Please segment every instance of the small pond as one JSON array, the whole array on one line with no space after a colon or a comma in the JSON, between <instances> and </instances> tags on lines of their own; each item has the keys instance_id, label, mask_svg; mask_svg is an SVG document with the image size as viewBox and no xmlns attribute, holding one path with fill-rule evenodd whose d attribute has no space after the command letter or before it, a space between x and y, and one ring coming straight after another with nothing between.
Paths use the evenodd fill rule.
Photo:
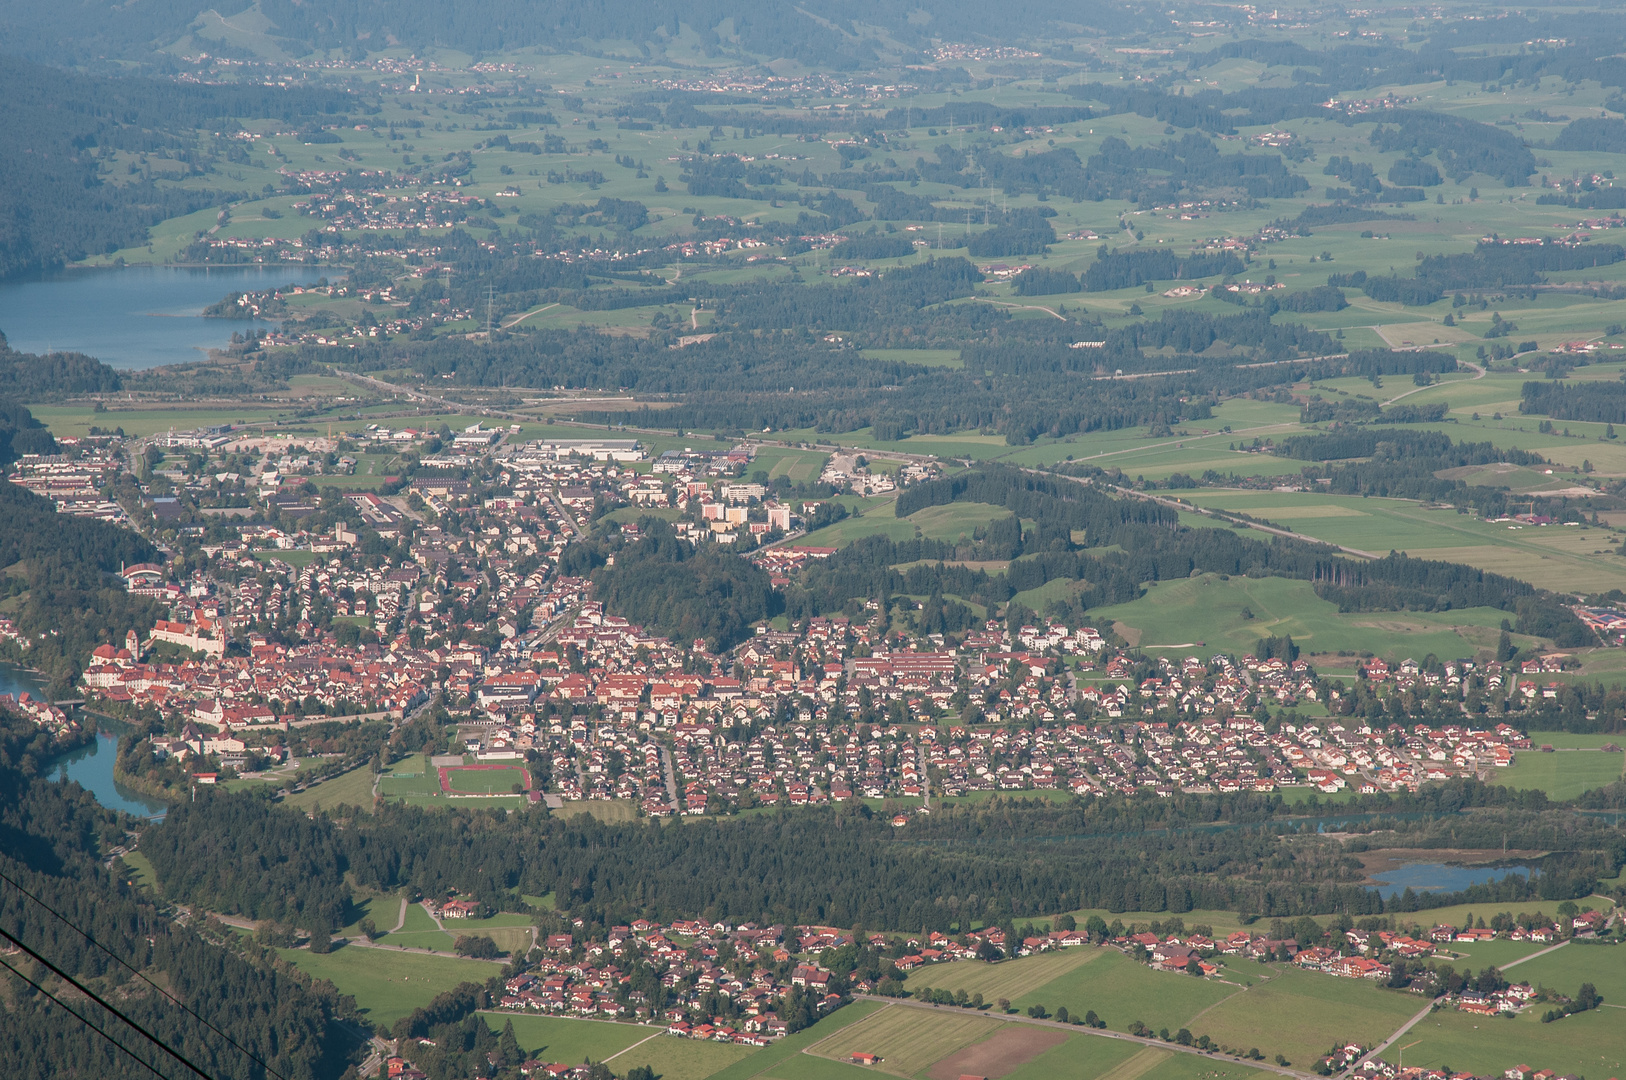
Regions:
<instances>
[{"instance_id":1,"label":"small pond","mask_svg":"<svg viewBox=\"0 0 1626 1080\"><path fill-rule=\"evenodd\" d=\"M1385 895L1398 895L1408 887L1417 892L1457 892L1474 885L1496 882L1511 876L1529 877L1535 872L1531 867L1522 865L1492 866L1488 865L1464 866L1439 863L1415 863L1377 872L1373 877Z\"/></svg>"}]
</instances>

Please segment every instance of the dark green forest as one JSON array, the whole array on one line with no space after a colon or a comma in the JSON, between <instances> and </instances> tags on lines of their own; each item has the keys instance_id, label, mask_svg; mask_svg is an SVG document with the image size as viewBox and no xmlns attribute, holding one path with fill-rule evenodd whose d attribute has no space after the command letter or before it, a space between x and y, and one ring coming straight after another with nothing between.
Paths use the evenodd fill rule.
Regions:
<instances>
[{"instance_id":1,"label":"dark green forest","mask_svg":"<svg viewBox=\"0 0 1626 1080\"><path fill-rule=\"evenodd\" d=\"M142 843L167 893L207 906L248 914L281 910L311 929L331 929L337 916L323 907L347 879L383 891L407 885L432 895L457 890L501 907L516 887L527 893L555 892L560 908L599 924L686 916L902 929L947 929L968 919L1002 920L1082 907L1181 912L1202 907L1283 916L1334 911L1369 914L1462 902L1582 896L1626 861L1626 843L1606 824L1550 807L1543 794L1455 781L1409 796L1379 796L1340 805L1340 811L1405 814L1406 820L1371 823L1402 830L1406 846L1441 847L1508 832L1510 845L1556 851L1535 881L1514 877L1460 894L1385 898L1358 883L1365 875L1338 843L1304 835L1284 849L1280 836L1301 831L1280 797L1146 796L1051 804L1009 800L941 810L903 839L885 818L861 806L700 821L677 829L650 822L606 826L582 814L566 821L536 809L512 814L381 806L372 815L312 818L261 799L217 793L177 807ZM1257 826L1214 830L1220 820Z\"/></svg>"},{"instance_id":2,"label":"dark green forest","mask_svg":"<svg viewBox=\"0 0 1626 1080\"><path fill-rule=\"evenodd\" d=\"M360 1056L359 1016L352 1000L340 997L329 983L321 986L233 934L178 925L102 864L106 849L125 840L125 818L101 807L81 788L43 780L36 771L54 749L32 722L0 714L0 873L12 881L0 880L0 925L46 959L116 1003L120 1009L213 1077L263 1080L270 1075L255 1057L289 1080L333 1080ZM151 1078L151 1071L85 1029L85 1023L19 978L19 971L71 1003L74 1010L161 1070L178 1066L125 1025L19 952L3 960L14 971L0 971L0 1053L7 1075L100 1078ZM206 1025L123 966L121 962L177 995ZM210 1026L225 1031L242 1049L218 1035ZM25 889L63 918L23 894Z\"/></svg>"}]
</instances>

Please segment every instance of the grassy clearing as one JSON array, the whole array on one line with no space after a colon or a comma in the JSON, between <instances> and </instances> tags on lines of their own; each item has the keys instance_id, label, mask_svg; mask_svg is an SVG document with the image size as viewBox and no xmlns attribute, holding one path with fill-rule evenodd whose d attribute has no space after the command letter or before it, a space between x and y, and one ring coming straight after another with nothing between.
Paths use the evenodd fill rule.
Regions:
<instances>
[{"instance_id":1,"label":"grassy clearing","mask_svg":"<svg viewBox=\"0 0 1626 1080\"><path fill-rule=\"evenodd\" d=\"M1365 1045L1377 1045L1423 1005L1414 995L1380 989L1365 980L1344 979L1276 967L1271 977L1231 996L1193 1021L1193 1034L1206 1034L1226 1045L1246 1050L1257 1046L1268 1058L1279 1052L1303 1068L1340 1041L1355 1041Z\"/></svg>"},{"instance_id":2,"label":"grassy clearing","mask_svg":"<svg viewBox=\"0 0 1626 1080\"><path fill-rule=\"evenodd\" d=\"M564 802L561 809L555 812L560 816L569 817L578 814L586 814L604 823L615 823L635 820L637 816L637 809L634 803L624 800L581 800Z\"/></svg>"},{"instance_id":3,"label":"grassy clearing","mask_svg":"<svg viewBox=\"0 0 1626 1080\"><path fill-rule=\"evenodd\" d=\"M953 349L865 349L859 354L866 359L884 362L891 362L933 367L963 368L964 364L961 355L961 350Z\"/></svg>"},{"instance_id":4,"label":"grassy clearing","mask_svg":"<svg viewBox=\"0 0 1626 1080\"><path fill-rule=\"evenodd\" d=\"M1010 512L1004 508L978 503L957 503L926 508L900 520L893 514L893 500L887 500L879 505L868 508L862 513L810 534L801 542L810 545L841 547L863 537L880 534L894 540L908 540L918 534L928 539L952 541L971 538L975 531L995 520L1009 516Z\"/></svg>"},{"instance_id":5,"label":"grassy clearing","mask_svg":"<svg viewBox=\"0 0 1626 1080\"><path fill-rule=\"evenodd\" d=\"M426 1004L436 995L466 981L482 983L500 970L496 964L453 957L408 953L350 945L320 956L305 950L279 950L282 956L313 977L330 979L342 993L353 995L364 1015L376 1024L388 1025Z\"/></svg>"},{"instance_id":6,"label":"grassy clearing","mask_svg":"<svg viewBox=\"0 0 1626 1080\"><path fill-rule=\"evenodd\" d=\"M1513 766L1495 770L1494 782L1522 790L1538 789L1546 792L1550 798L1560 800L1574 798L1586 790L1607 785L1622 778L1626 755L1588 750L1563 750L1549 754L1529 751L1517 753Z\"/></svg>"},{"instance_id":7,"label":"grassy clearing","mask_svg":"<svg viewBox=\"0 0 1626 1080\"><path fill-rule=\"evenodd\" d=\"M490 1029L500 1032L506 1023L512 1021L518 1044L530 1055L544 1061L577 1064L587 1059L601 1061L656 1033L646 1026L603 1021L530 1016L488 1012L482 1014Z\"/></svg>"},{"instance_id":8,"label":"grassy clearing","mask_svg":"<svg viewBox=\"0 0 1626 1080\"><path fill-rule=\"evenodd\" d=\"M154 869L149 858L139 851L132 851L123 856L121 860L130 872L129 881L138 887L149 889L154 893L161 895Z\"/></svg>"},{"instance_id":9,"label":"grassy clearing","mask_svg":"<svg viewBox=\"0 0 1626 1080\"><path fill-rule=\"evenodd\" d=\"M924 987L982 994L985 1002L993 1002L1003 998L1013 1000L1033 992L1063 974L1106 955L1103 950L1075 947L994 964L973 960L926 966L911 973L906 980L912 991Z\"/></svg>"},{"instance_id":10,"label":"grassy clearing","mask_svg":"<svg viewBox=\"0 0 1626 1080\"><path fill-rule=\"evenodd\" d=\"M1137 1019L1155 1030L1164 1027L1174 1030L1186 1025L1199 1013L1239 991L1237 987L1220 982L1196 979L1186 975L1154 971L1117 951L1101 950L1102 955L1095 962L1072 969L1012 1002L1020 1010L1039 1003L1052 1012L1065 1005L1071 1014L1081 1016L1093 1009L1113 1030L1126 1030Z\"/></svg>"},{"instance_id":11,"label":"grassy clearing","mask_svg":"<svg viewBox=\"0 0 1626 1080\"><path fill-rule=\"evenodd\" d=\"M866 1051L880 1056L877 1070L904 1077L912 1076L967 1045L987 1037L1004 1025L1001 1021L954 1011L943 1013L918 1009L911 1006L891 1006L810 1047L810 1053L844 1062L855 1052Z\"/></svg>"},{"instance_id":12,"label":"grassy clearing","mask_svg":"<svg viewBox=\"0 0 1626 1080\"><path fill-rule=\"evenodd\" d=\"M1626 1053L1620 1011L1605 1007L1549 1024L1540 1024L1538 1015L1527 1013L1511 1020L1479 1017L1446 1009L1435 1013L1410 1031L1401 1043L1385 1052L1383 1059L1397 1063L1402 1044L1407 1067L1442 1068L1494 1076L1519 1063L1553 1070L1558 1073L1596 1077L1619 1076Z\"/></svg>"}]
</instances>

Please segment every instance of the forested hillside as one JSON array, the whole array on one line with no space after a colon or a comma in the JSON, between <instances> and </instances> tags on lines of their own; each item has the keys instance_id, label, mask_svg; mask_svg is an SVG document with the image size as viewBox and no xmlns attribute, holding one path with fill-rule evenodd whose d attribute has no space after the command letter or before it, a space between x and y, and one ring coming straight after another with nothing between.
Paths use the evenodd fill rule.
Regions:
<instances>
[{"instance_id":1,"label":"forested hillside","mask_svg":"<svg viewBox=\"0 0 1626 1080\"><path fill-rule=\"evenodd\" d=\"M161 915L118 876L101 865L106 849L125 840L123 822L80 789L29 776L24 769L48 753L33 723L0 713L0 871L10 881L0 881L0 926L60 968L118 1002L118 1008L215 1078L230 1080L268 1076L256 1057L288 1080L330 1080L339 1076L359 1049L354 1002L340 997L329 984L321 987L228 932L217 944ZM86 1030L85 1023L29 986L15 973L0 970L0 1054L9 1075L102 1077L118 1080L152 1077L147 1067ZM123 1042L142 1060L174 1065L161 1051L26 957L13 951L4 963L70 1002L76 1010ZM183 1001L202 1022L120 964L120 960ZM240 1049L209 1028L227 1030Z\"/></svg>"}]
</instances>

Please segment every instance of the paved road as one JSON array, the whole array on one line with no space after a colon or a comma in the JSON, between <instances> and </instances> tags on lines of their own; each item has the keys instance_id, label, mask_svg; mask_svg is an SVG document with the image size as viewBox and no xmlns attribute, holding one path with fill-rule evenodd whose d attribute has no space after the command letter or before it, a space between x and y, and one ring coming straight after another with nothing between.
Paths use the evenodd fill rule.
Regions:
<instances>
[{"instance_id":1,"label":"paved road","mask_svg":"<svg viewBox=\"0 0 1626 1080\"><path fill-rule=\"evenodd\" d=\"M1255 1061L1151 1038L1144 1038L1105 1029L1097 1029L1049 1020L1040 1020L1018 1015L1004 1015L996 1018L1003 1021L1060 1029L1068 1032L1124 1041L1174 1052L1184 1053L1219 1061L1229 1061L1239 1065L1301 1080L1315 1080L1315 1074L1278 1066L1267 1062ZM855 1000L866 1000L907 1008L936 1009L976 1016L988 1016L988 1012L952 1006L939 1006L907 999L898 999L868 995L854 995Z\"/></svg>"},{"instance_id":2,"label":"paved road","mask_svg":"<svg viewBox=\"0 0 1626 1080\"><path fill-rule=\"evenodd\" d=\"M1432 1000L1381 1044L1359 1058L1344 1075L1350 1072L1363 1061L1377 1059L1385 1051L1418 1023L1431 1014L1434 1008L1434 1004Z\"/></svg>"},{"instance_id":3,"label":"paved road","mask_svg":"<svg viewBox=\"0 0 1626 1080\"><path fill-rule=\"evenodd\" d=\"M1377 559L1382 557L1374 553L1298 534L1288 530L1250 521L1207 507L1195 506L1158 496L1149 492L1143 492L1115 485L1105 485L1120 494L1145 499L1170 508L1211 517L1274 535L1326 546L1348 554L1367 559Z\"/></svg>"},{"instance_id":4,"label":"paved road","mask_svg":"<svg viewBox=\"0 0 1626 1080\"><path fill-rule=\"evenodd\" d=\"M670 804L675 814L680 811L678 790L675 778L675 772L671 755L666 745L662 744L660 748L660 754L664 770Z\"/></svg>"},{"instance_id":5,"label":"paved road","mask_svg":"<svg viewBox=\"0 0 1626 1080\"><path fill-rule=\"evenodd\" d=\"M1499 970L1505 971L1521 964L1557 951L1567 946L1570 942L1567 940L1556 945L1540 950L1501 966Z\"/></svg>"},{"instance_id":6,"label":"paved road","mask_svg":"<svg viewBox=\"0 0 1626 1080\"><path fill-rule=\"evenodd\" d=\"M1442 385L1452 385L1459 382L1476 381L1485 377L1486 369L1470 362L1459 361L1462 365L1473 369L1476 373L1473 377L1467 380L1454 380L1450 383L1432 383L1427 386L1420 386L1402 393L1381 403L1384 408L1414 394L1426 390L1437 389Z\"/></svg>"}]
</instances>

